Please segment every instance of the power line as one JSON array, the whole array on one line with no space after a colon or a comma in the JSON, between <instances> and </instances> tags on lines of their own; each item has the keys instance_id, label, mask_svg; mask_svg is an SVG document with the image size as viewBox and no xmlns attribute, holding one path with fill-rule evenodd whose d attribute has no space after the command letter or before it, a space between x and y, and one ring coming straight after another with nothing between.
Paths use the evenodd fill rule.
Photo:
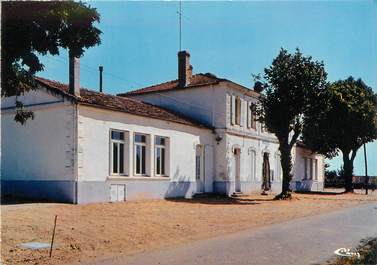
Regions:
<instances>
[{"instance_id":1,"label":"power line","mask_svg":"<svg viewBox=\"0 0 377 265\"><path fill-rule=\"evenodd\" d=\"M165 98L190 107L193 108L201 109L207 112L220 115L224 118L224 114L213 110L209 108L204 107L197 104L190 103L186 101L170 96L161 93L155 92L154 94L159 96L163 98ZM54 57L47 55L46 57L50 59L53 59L65 64L69 61L68 60L64 58L57 56L59 57ZM110 77L116 78L127 83L129 83L130 82L109 72L105 73ZM88 69L86 71L94 72L97 74L98 70L88 65L82 64L80 62L80 66L83 65ZM144 87L141 84L140 87Z\"/></svg>"},{"instance_id":2,"label":"power line","mask_svg":"<svg viewBox=\"0 0 377 265\"><path fill-rule=\"evenodd\" d=\"M103 74L113 78L115 78L125 82L126 83L130 86L133 87L132 83L133 84L141 87L145 86L140 83L134 81L123 79L125 78L116 75L112 73L105 71L103 71ZM80 62L80 66L87 69L83 69L84 71L88 71L93 73L98 74L98 69L95 68L91 66L84 64ZM65 64L69 63L68 62L68 60L59 56L55 57L51 57L53 56L46 55L47 58L55 60Z\"/></svg>"},{"instance_id":3,"label":"power line","mask_svg":"<svg viewBox=\"0 0 377 265\"><path fill-rule=\"evenodd\" d=\"M209 108L204 107L197 104L189 103L186 101L170 96L161 93L155 92L154 94L159 96L184 105L194 108L198 108L211 113L221 115L219 116L224 117L224 114L216 111ZM127 85L127 82L132 89L132 85L129 83L132 83L137 85L141 88L145 86L137 82L132 82L116 75L110 72L106 72L104 71L103 73L108 76L118 79L126 83ZM47 58L55 60L60 62L66 64L68 63L68 59L65 58L60 56L53 57L53 56L46 55ZM93 73L98 74L98 69L95 68L89 65L83 64L80 61L80 66L84 66L85 70Z\"/></svg>"}]
</instances>

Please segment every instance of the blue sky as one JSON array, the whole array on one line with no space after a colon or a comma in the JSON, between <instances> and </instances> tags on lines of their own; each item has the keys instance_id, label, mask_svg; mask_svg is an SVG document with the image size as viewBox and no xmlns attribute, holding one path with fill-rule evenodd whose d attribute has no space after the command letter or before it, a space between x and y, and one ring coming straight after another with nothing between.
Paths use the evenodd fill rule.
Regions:
<instances>
[{"instance_id":1,"label":"blue sky","mask_svg":"<svg viewBox=\"0 0 377 265\"><path fill-rule=\"evenodd\" d=\"M369 0L355 0L353 1L232 1L182 2L183 14L182 48L190 52L194 73L209 72L250 87L253 83L251 74L262 73L264 68L269 66L281 47L293 52L297 46L306 55L311 55L314 59L324 61L330 82L350 76L360 77L377 92L377 1ZM81 61L81 86L98 89L98 65L104 65L104 90L109 93L117 93L174 79L177 75L177 52L179 48L179 33L178 19L179 1L165 1L139 2L133 1L111 1L107 2L90 2L91 7L96 7L101 15L101 21L98 27L103 31L101 44L86 51ZM59 56L46 56L42 58L45 68L41 76L64 82L68 82L68 72L67 53L63 50ZM377 175L377 142L367 145L369 167L368 174ZM364 161L361 148L355 162L355 174L364 174ZM337 169L341 164L340 158L331 160L332 168Z\"/></svg>"}]
</instances>

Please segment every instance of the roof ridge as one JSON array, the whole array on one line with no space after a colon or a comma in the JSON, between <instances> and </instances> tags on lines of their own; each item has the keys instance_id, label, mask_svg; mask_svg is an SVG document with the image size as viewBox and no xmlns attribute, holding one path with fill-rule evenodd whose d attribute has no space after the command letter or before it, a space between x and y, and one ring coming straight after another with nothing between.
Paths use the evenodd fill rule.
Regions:
<instances>
[{"instance_id":1,"label":"roof ridge","mask_svg":"<svg viewBox=\"0 0 377 265\"><path fill-rule=\"evenodd\" d=\"M153 85L148 86L125 92L119 93L116 95L121 96L127 96L129 95L142 93L153 92L164 90L176 89L181 87L178 86L178 79L173 79L175 80L172 80ZM193 75L191 81L186 87L193 87L213 84L214 83L226 80L227 79L220 78L215 75L215 74L207 72L208 73L198 73Z\"/></svg>"},{"instance_id":2,"label":"roof ridge","mask_svg":"<svg viewBox=\"0 0 377 265\"><path fill-rule=\"evenodd\" d=\"M146 89L159 86L171 83L178 82L178 79L173 79L175 80L172 80L160 83L153 85L148 86L140 88L137 88L137 89L126 92L119 93L116 95L124 95L124 96L129 93L131 92L135 92Z\"/></svg>"},{"instance_id":3,"label":"roof ridge","mask_svg":"<svg viewBox=\"0 0 377 265\"><path fill-rule=\"evenodd\" d=\"M159 106L144 102L144 101L134 98L127 97L123 96L118 96L118 94L112 94L101 92L91 89L84 87L80 87L80 90L85 90L94 93L101 94L118 98L122 100L128 100L139 103L146 104L158 107L160 108ZM65 83L63 83L59 81L49 79L41 77L34 77L38 80L41 79L44 81L50 82L54 82L60 85L69 87L69 85ZM71 95L72 94L68 93L69 94ZM74 96L73 94L72 96Z\"/></svg>"},{"instance_id":4,"label":"roof ridge","mask_svg":"<svg viewBox=\"0 0 377 265\"><path fill-rule=\"evenodd\" d=\"M35 79L37 79L39 81L43 82L43 81L56 83L63 86L67 86L67 88L69 88L69 84L60 82L60 81L49 79L38 76L36 76ZM113 95L111 94L109 94L97 91L89 88L83 87L80 86L80 90L84 90L96 92L105 94L109 95Z\"/></svg>"}]
</instances>

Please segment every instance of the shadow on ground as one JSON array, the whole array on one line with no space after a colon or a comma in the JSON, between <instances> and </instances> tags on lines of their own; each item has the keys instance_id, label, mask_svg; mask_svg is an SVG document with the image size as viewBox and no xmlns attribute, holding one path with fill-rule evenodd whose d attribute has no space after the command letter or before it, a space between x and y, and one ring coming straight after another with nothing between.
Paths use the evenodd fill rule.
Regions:
<instances>
[{"instance_id":1,"label":"shadow on ground","mask_svg":"<svg viewBox=\"0 0 377 265\"><path fill-rule=\"evenodd\" d=\"M215 196L217 197L196 198L191 199L177 198L169 198L164 200L175 202L179 202L197 204L218 205L256 205L261 203L259 202L264 202L273 201L273 199L267 199L269 198L264 199L254 198L256 199L250 198L237 198L221 196Z\"/></svg>"},{"instance_id":2,"label":"shadow on ground","mask_svg":"<svg viewBox=\"0 0 377 265\"><path fill-rule=\"evenodd\" d=\"M343 192L338 192L322 191L296 191L295 193L299 194L312 195L341 195L345 193Z\"/></svg>"}]
</instances>

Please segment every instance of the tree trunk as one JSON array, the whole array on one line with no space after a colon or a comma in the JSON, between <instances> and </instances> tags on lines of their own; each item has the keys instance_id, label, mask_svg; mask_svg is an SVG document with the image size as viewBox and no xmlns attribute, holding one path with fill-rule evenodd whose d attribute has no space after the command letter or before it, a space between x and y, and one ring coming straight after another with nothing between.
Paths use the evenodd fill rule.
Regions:
<instances>
[{"instance_id":1,"label":"tree trunk","mask_svg":"<svg viewBox=\"0 0 377 265\"><path fill-rule=\"evenodd\" d=\"M282 192L274 198L277 199L283 199L288 198L291 196L290 183L292 178L291 171L292 167L291 156L291 149L287 143L280 143L281 161L282 171L283 175L282 188Z\"/></svg>"},{"instance_id":2,"label":"tree trunk","mask_svg":"<svg viewBox=\"0 0 377 265\"><path fill-rule=\"evenodd\" d=\"M352 177L353 179L353 160L349 158L349 153L345 152L342 151L343 155L343 166L345 182L345 192L353 192Z\"/></svg>"}]
</instances>

